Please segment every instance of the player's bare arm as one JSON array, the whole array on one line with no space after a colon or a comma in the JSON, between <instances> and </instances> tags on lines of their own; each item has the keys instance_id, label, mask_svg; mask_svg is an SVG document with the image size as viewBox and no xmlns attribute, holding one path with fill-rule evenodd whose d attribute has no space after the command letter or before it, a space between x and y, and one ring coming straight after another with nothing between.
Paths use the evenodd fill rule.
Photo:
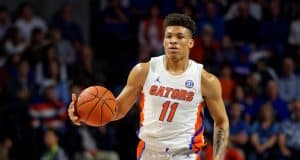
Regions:
<instances>
[{"instance_id":1,"label":"player's bare arm","mask_svg":"<svg viewBox=\"0 0 300 160\"><path fill-rule=\"evenodd\" d=\"M223 99L222 101L221 87L220 83L216 76L207 72L207 71L203 70L201 78L201 85L202 89L201 90L210 113L214 121L214 126L213 147L213 159L216 160L223 160L225 154L226 148L228 141L229 127L229 123L224 104Z\"/></svg>"},{"instance_id":2,"label":"player's bare arm","mask_svg":"<svg viewBox=\"0 0 300 160\"><path fill-rule=\"evenodd\" d=\"M115 120L117 120L123 118L128 112L132 107L134 103L135 103L137 98L141 92L148 73L149 67L149 63L140 63L136 65L131 71L128 78L127 83L122 91L116 99L118 108L117 115L114 119Z\"/></svg>"},{"instance_id":3,"label":"player's bare arm","mask_svg":"<svg viewBox=\"0 0 300 160\"><path fill-rule=\"evenodd\" d=\"M116 99L118 108L117 114L114 120L116 120L120 119L126 115L126 114L131 108L135 102L142 89L145 80L148 72L149 64L147 63L139 63L132 69L129 75L126 86L124 88L120 94ZM72 94L72 101L69 106L68 111L69 116L71 120L75 125L79 125L81 124L79 118L75 113L75 111L74 104L77 98L75 94Z\"/></svg>"}]
</instances>

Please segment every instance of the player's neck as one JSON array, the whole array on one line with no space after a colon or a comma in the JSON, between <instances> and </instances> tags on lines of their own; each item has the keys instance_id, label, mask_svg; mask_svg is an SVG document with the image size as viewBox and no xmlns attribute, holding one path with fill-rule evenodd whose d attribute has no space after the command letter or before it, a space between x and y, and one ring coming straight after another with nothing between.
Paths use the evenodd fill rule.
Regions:
<instances>
[{"instance_id":1,"label":"player's neck","mask_svg":"<svg viewBox=\"0 0 300 160\"><path fill-rule=\"evenodd\" d=\"M170 74L177 75L184 73L188 67L189 61L189 59L184 58L184 59L176 61L173 61L167 58L165 58L164 61L164 65L166 69Z\"/></svg>"}]
</instances>

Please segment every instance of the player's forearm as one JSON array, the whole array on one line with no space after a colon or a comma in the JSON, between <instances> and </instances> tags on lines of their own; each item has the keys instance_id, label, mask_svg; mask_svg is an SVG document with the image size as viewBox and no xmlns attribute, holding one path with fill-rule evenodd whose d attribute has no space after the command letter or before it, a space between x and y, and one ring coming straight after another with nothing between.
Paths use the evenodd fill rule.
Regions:
<instances>
[{"instance_id":1,"label":"player's forearm","mask_svg":"<svg viewBox=\"0 0 300 160\"><path fill-rule=\"evenodd\" d=\"M214 128L213 146L213 160L223 160L226 150L226 146L227 148L229 137L228 139L229 133L229 125L228 120L224 120L224 121L217 123L215 121Z\"/></svg>"},{"instance_id":2,"label":"player's forearm","mask_svg":"<svg viewBox=\"0 0 300 160\"><path fill-rule=\"evenodd\" d=\"M127 114L131 107L130 106L129 108L129 104L127 104L121 103L117 98L117 108L116 115L113 120L114 121L121 119ZM132 106L134 104L130 105Z\"/></svg>"},{"instance_id":3,"label":"player's forearm","mask_svg":"<svg viewBox=\"0 0 300 160\"><path fill-rule=\"evenodd\" d=\"M126 96L122 95L117 97L116 100L117 106L116 115L114 119L114 121L121 119L126 116L126 115L134 105L136 101L136 97L138 97L133 95L135 94L130 94L130 96ZM137 95L136 93L135 95Z\"/></svg>"}]
</instances>

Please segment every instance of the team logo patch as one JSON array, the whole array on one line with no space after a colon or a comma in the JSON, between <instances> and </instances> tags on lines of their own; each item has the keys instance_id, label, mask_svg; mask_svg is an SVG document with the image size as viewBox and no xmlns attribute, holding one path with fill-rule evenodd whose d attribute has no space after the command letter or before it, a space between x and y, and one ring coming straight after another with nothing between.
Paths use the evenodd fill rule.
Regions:
<instances>
[{"instance_id":1,"label":"team logo patch","mask_svg":"<svg viewBox=\"0 0 300 160\"><path fill-rule=\"evenodd\" d=\"M194 82L191 80L186 80L185 84L187 88L192 88L194 86Z\"/></svg>"}]
</instances>

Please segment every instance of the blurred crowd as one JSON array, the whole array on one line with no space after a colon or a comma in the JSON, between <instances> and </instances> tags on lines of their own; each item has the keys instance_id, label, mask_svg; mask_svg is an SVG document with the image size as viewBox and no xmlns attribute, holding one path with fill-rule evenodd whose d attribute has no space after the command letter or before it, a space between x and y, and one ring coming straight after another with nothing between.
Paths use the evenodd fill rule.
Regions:
<instances>
[{"instance_id":1,"label":"blurred crowd","mask_svg":"<svg viewBox=\"0 0 300 160\"><path fill-rule=\"evenodd\" d=\"M197 27L194 47L191 51L190 58L204 65L205 69L217 75L221 81L223 97L230 120L230 145L226 154L226 160L296 160L300 153L300 4L298 0L168 0L161 1L157 0L91 0L91 27L90 40L83 39L83 32L73 17L76 7L71 3L65 4L47 21L35 13L30 3L22 3L11 12L5 5L0 7L0 160L42 159L53 160L77 159L96 160L135 160L135 148L138 141L135 132L138 128L138 109L136 105L126 118L103 127L95 128L86 126L76 127L68 120L67 111L71 93L79 94L81 90L90 85L104 85L117 95L126 81L129 70L137 63L149 60L151 56L163 55L163 17L169 13L183 13L190 16L195 20ZM202 153L203 160L210 160L212 152L212 120L205 110L207 146Z\"/></svg>"}]
</instances>

